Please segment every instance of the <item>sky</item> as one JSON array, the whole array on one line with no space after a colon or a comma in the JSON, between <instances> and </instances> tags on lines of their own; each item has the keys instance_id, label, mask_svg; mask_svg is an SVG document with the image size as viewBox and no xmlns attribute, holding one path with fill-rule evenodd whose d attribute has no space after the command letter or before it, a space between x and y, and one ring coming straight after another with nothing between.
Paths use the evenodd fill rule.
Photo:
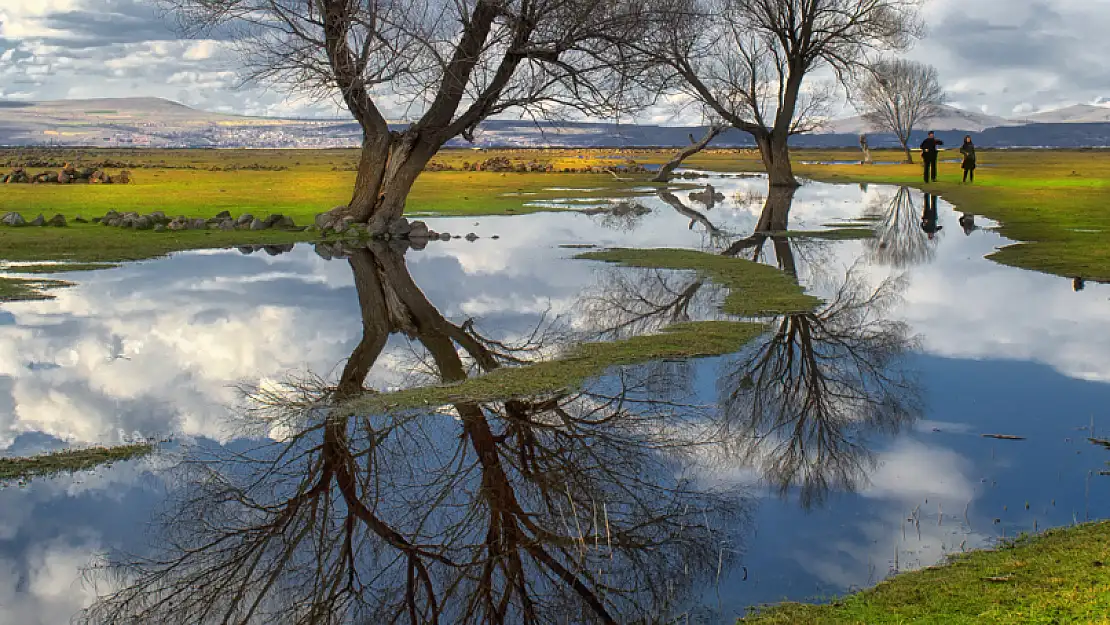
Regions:
<instances>
[{"instance_id":1,"label":"sky","mask_svg":"<svg viewBox=\"0 0 1110 625\"><path fill-rule=\"evenodd\" d=\"M0 100L40 100L73 98L151 96L171 99L205 110L253 115L333 117L346 114L332 102L319 103L292 96L276 87L241 86L238 73L238 61L227 41L183 39L170 17L159 15L152 0L0 0ZM936 66L953 106L1011 118L1079 103L1110 104L1110 75L1106 61L1110 56L1110 0L926 0L923 12L929 32L907 56Z\"/></svg>"}]
</instances>

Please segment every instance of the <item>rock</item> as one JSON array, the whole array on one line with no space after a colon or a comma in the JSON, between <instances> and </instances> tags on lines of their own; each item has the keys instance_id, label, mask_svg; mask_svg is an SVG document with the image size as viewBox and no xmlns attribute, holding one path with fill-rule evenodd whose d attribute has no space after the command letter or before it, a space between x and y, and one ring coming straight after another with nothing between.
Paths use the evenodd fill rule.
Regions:
<instances>
[{"instance_id":1,"label":"rock","mask_svg":"<svg viewBox=\"0 0 1110 625\"><path fill-rule=\"evenodd\" d=\"M255 219L252 215L248 213L244 213L237 218L236 223L237 226L248 225L252 223Z\"/></svg>"},{"instance_id":2,"label":"rock","mask_svg":"<svg viewBox=\"0 0 1110 625\"><path fill-rule=\"evenodd\" d=\"M402 217L391 223L388 229L388 234L395 236L401 236L408 235L412 229L412 226L406 218Z\"/></svg>"},{"instance_id":3,"label":"rock","mask_svg":"<svg viewBox=\"0 0 1110 625\"><path fill-rule=\"evenodd\" d=\"M444 232L439 234L439 239L442 241L450 241L452 237L453 236L449 233Z\"/></svg>"},{"instance_id":4,"label":"rock","mask_svg":"<svg viewBox=\"0 0 1110 625\"><path fill-rule=\"evenodd\" d=\"M20 213L14 212L9 212L2 218L0 218L0 223L6 226L15 227L26 225L26 222Z\"/></svg>"},{"instance_id":5,"label":"rock","mask_svg":"<svg viewBox=\"0 0 1110 625\"><path fill-rule=\"evenodd\" d=\"M263 220L266 224L267 228L272 228L285 219L284 215L280 214L270 214Z\"/></svg>"},{"instance_id":6,"label":"rock","mask_svg":"<svg viewBox=\"0 0 1110 625\"><path fill-rule=\"evenodd\" d=\"M323 259L329 261L333 259L329 246L321 243L314 244L314 250L317 255Z\"/></svg>"},{"instance_id":7,"label":"rock","mask_svg":"<svg viewBox=\"0 0 1110 625\"><path fill-rule=\"evenodd\" d=\"M410 234L410 238L407 242L409 246L412 250L420 251L425 249L430 239L421 237L413 238L412 239Z\"/></svg>"},{"instance_id":8,"label":"rock","mask_svg":"<svg viewBox=\"0 0 1110 625\"><path fill-rule=\"evenodd\" d=\"M281 219L272 224L272 227L283 230L292 230L297 227L295 221L290 217L286 216L282 216Z\"/></svg>"},{"instance_id":9,"label":"rock","mask_svg":"<svg viewBox=\"0 0 1110 625\"><path fill-rule=\"evenodd\" d=\"M123 170L117 176L112 179L112 182L120 184L130 184L134 181L132 173L128 170Z\"/></svg>"},{"instance_id":10,"label":"rock","mask_svg":"<svg viewBox=\"0 0 1110 625\"><path fill-rule=\"evenodd\" d=\"M236 249L243 255L250 255L254 253L257 249L253 246L241 246Z\"/></svg>"},{"instance_id":11,"label":"rock","mask_svg":"<svg viewBox=\"0 0 1110 625\"><path fill-rule=\"evenodd\" d=\"M250 225L250 230L254 231L258 231L265 230L269 228L269 224L262 220L258 219L254 219Z\"/></svg>"},{"instance_id":12,"label":"rock","mask_svg":"<svg viewBox=\"0 0 1110 625\"><path fill-rule=\"evenodd\" d=\"M77 223L85 224L89 223L89 221L83 217L79 215L74 218L74 222Z\"/></svg>"},{"instance_id":13,"label":"rock","mask_svg":"<svg viewBox=\"0 0 1110 625\"><path fill-rule=\"evenodd\" d=\"M46 220L43 214L40 213L36 218L29 223L29 225L34 226L46 226Z\"/></svg>"},{"instance_id":14,"label":"rock","mask_svg":"<svg viewBox=\"0 0 1110 625\"><path fill-rule=\"evenodd\" d=\"M331 213L320 213L315 216L314 223L319 230L324 231L332 227L334 219Z\"/></svg>"},{"instance_id":15,"label":"rock","mask_svg":"<svg viewBox=\"0 0 1110 625\"><path fill-rule=\"evenodd\" d=\"M149 230L155 225L153 220L148 216L141 216L133 220L133 228L140 230Z\"/></svg>"},{"instance_id":16,"label":"rock","mask_svg":"<svg viewBox=\"0 0 1110 625\"><path fill-rule=\"evenodd\" d=\"M408 233L408 239L426 239L430 238L430 230L426 224L422 221L415 221L410 224L410 229Z\"/></svg>"},{"instance_id":17,"label":"rock","mask_svg":"<svg viewBox=\"0 0 1110 625\"><path fill-rule=\"evenodd\" d=\"M148 215L152 223L157 224L161 224L168 223L169 220L166 216L164 212L160 211L155 211Z\"/></svg>"},{"instance_id":18,"label":"rock","mask_svg":"<svg viewBox=\"0 0 1110 625\"><path fill-rule=\"evenodd\" d=\"M168 224L167 228L172 231L179 231L187 229L187 224L183 221L175 219Z\"/></svg>"},{"instance_id":19,"label":"rock","mask_svg":"<svg viewBox=\"0 0 1110 625\"><path fill-rule=\"evenodd\" d=\"M232 216L230 212L225 210L215 215L215 218L222 221L223 220L231 218Z\"/></svg>"},{"instance_id":20,"label":"rock","mask_svg":"<svg viewBox=\"0 0 1110 625\"><path fill-rule=\"evenodd\" d=\"M218 229L222 231L234 231L235 227L234 221L229 218L219 222Z\"/></svg>"},{"instance_id":21,"label":"rock","mask_svg":"<svg viewBox=\"0 0 1110 625\"><path fill-rule=\"evenodd\" d=\"M95 224L99 224L103 222L103 217L95 217L90 221Z\"/></svg>"},{"instance_id":22,"label":"rock","mask_svg":"<svg viewBox=\"0 0 1110 625\"><path fill-rule=\"evenodd\" d=\"M153 227L153 231L156 232L165 232L167 228L165 225L159 223Z\"/></svg>"},{"instance_id":23,"label":"rock","mask_svg":"<svg viewBox=\"0 0 1110 625\"><path fill-rule=\"evenodd\" d=\"M282 247L278 246L271 245L267 245L262 247L266 254L270 256L277 256L281 254L285 251Z\"/></svg>"},{"instance_id":24,"label":"rock","mask_svg":"<svg viewBox=\"0 0 1110 625\"><path fill-rule=\"evenodd\" d=\"M106 220L119 217L120 215L117 211L113 210L109 210L104 216L103 219Z\"/></svg>"},{"instance_id":25,"label":"rock","mask_svg":"<svg viewBox=\"0 0 1110 625\"><path fill-rule=\"evenodd\" d=\"M122 219L118 217L103 221L102 224L111 227L118 227L122 225Z\"/></svg>"},{"instance_id":26,"label":"rock","mask_svg":"<svg viewBox=\"0 0 1110 625\"><path fill-rule=\"evenodd\" d=\"M202 218L196 218L191 221L190 225L191 229L198 230L202 230L207 228L207 221Z\"/></svg>"},{"instance_id":27,"label":"rock","mask_svg":"<svg viewBox=\"0 0 1110 625\"><path fill-rule=\"evenodd\" d=\"M46 224L52 227L67 227L67 222L64 216L60 214L57 214L49 220Z\"/></svg>"},{"instance_id":28,"label":"rock","mask_svg":"<svg viewBox=\"0 0 1110 625\"><path fill-rule=\"evenodd\" d=\"M472 232L473 233L469 233L465 236L466 240L471 242L475 241L479 238L476 234Z\"/></svg>"},{"instance_id":29,"label":"rock","mask_svg":"<svg viewBox=\"0 0 1110 625\"><path fill-rule=\"evenodd\" d=\"M500 239L500 236L498 235L492 235L490 238L494 240L496 240Z\"/></svg>"}]
</instances>

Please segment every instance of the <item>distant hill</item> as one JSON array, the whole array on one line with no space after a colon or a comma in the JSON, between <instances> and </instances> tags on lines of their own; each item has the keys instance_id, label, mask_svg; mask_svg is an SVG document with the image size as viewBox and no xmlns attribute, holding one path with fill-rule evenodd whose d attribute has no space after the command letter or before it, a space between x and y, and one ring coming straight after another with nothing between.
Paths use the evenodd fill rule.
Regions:
<instances>
[{"instance_id":1,"label":"distant hill","mask_svg":"<svg viewBox=\"0 0 1110 625\"><path fill-rule=\"evenodd\" d=\"M201 111L161 98L117 98L36 102L0 101L0 145L39 145L120 147L307 148L347 147L360 145L361 128L351 120L308 120L250 117ZM928 124L952 147L964 134L973 133L980 147L1110 147L1110 107L1080 105L1030 116L1029 120L1008 119L946 106L942 115ZM691 136L701 137L705 128L605 123L539 123L517 120L488 120L482 124L472 144L456 138L449 145L463 147L668 147L688 145ZM870 131L859 117L830 121L821 133L793 136L791 144L800 147L857 147L859 133L866 132L873 147L898 147L894 136ZM723 147L753 147L750 135L733 130L721 134L712 145ZM925 127L910 142L920 143Z\"/></svg>"},{"instance_id":2,"label":"distant hill","mask_svg":"<svg viewBox=\"0 0 1110 625\"><path fill-rule=\"evenodd\" d=\"M1056 110L1034 114L1029 116L1030 121L1040 123L1105 123L1110 122L1110 107L1080 104Z\"/></svg>"},{"instance_id":3,"label":"distant hill","mask_svg":"<svg viewBox=\"0 0 1110 625\"><path fill-rule=\"evenodd\" d=\"M940 114L925 124L930 129L938 131L946 131L957 130L978 132L989 128L1021 125L1028 122L1021 120L1014 120L973 111L969 111L949 106L942 106ZM860 116L832 121L826 124L819 130L820 134L857 134L874 132L873 128Z\"/></svg>"}]
</instances>

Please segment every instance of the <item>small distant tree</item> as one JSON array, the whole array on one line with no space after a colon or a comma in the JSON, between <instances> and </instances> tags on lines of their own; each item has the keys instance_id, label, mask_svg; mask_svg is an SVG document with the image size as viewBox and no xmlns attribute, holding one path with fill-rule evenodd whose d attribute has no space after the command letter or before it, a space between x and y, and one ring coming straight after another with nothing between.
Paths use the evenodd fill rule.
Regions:
<instances>
[{"instance_id":1,"label":"small distant tree","mask_svg":"<svg viewBox=\"0 0 1110 625\"><path fill-rule=\"evenodd\" d=\"M772 186L797 186L790 160L788 137L815 129L828 108L833 89L806 83L816 70L829 69L842 84L862 67L869 52L905 49L920 32L919 0L667 0L664 19L642 50L656 63L670 71L656 74L666 80L666 85L688 96L731 126L750 134L757 144Z\"/></svg>"},{"instance_id":2,"label":"small distant tree","mask_svg":"<svg viewBox=\"0 0 1110 625\"><path fill-rule=\"evenodd\" d=\"M569 107L600 116L612 115L627 72L618 43L639 36L646 6L636 0L459 0L448 2L421 0L394 2L387 0L159 0L177 15L187 35L219 27L236 34L245 59L245 79L277 84L321 98L334 97L342 102L362 128L362 151L351 202L333 211L332 218L349 217L378 233L402 215L406 197L420 172L441 146L455 137L471 138L482 120L511 110L542 117ZM388 106L402 106L415 120L402 129L387 123Z\"/></svg>"},{"instance_id":3,"label":"small distant tree","mask_svg":"<svg viewBox=\"0 0 1110 625\"><path fill-rule=\"evenodd\" d=\"M904 150L907 164L913 162L909 139L914 128L936 117L946 99L935 68L928 65L908 60L880 60L871 66L856 89L857 107L862 110L864 119L875 129L895 134Z\"/></svg>"}]
</instances>

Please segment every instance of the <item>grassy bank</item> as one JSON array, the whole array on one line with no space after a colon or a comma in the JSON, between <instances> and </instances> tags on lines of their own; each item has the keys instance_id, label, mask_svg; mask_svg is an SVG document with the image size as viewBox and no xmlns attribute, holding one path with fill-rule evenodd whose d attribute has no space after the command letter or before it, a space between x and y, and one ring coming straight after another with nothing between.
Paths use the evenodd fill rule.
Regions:
<instances>
[{"instance_id":1,"label":"grassy bank","mask_svg":"<svg viewBox=\"0 0 1110 625\"><path fill-rule=\"evenodd\" d=\"M146 443L107 447L98 447L70 450L28 457L0 457L0 484L12 481L25 481L35 477L50 476L87 470L119 461L131 460L149 455L155 450L155 445Z\"/></svg>"},{"instance_id":2,"label":"grassy bank","mask_svg":"<svg viewBox=\"0 0 1110 625\"><path fill-rule=\"evenodd\" d=\"M1110 218L1107 199L1110 188L1110 150L1070 151L981 151L974 185L962 185L959 164L941 164L939 183L923 184L920 165L798 165L797 174L816 180L837 183L875 183L907 185L936 193L963 211L1001 222L1001 234L1020 243L1006 248L990 256L994 260L1007 265L1070 277L1080 277L1104 281L1110 280ZM758 171L762 166L749 157L737 157L730 161L718 154L691 159L691 165L723 170ZM799 151L795 160L835 161L858 158L858 152L848 151L811 152ZM897 160L897 153L880 151L875 154L875 160Z\"/></svg>"},{"instance_id":3,"label":"grassy bank","mask_svg":"<svg viewBox=\"0 0 1110 625\"><path fill-rule=\"evenodd\" d=\"M518 367L507 367L456 384L420 387L382 394L371 394L351 403L347 408L350 413L368 413L438 406L460 402L485 402L515 398L577 388L587 380L601 375L611 367L674 358L688 358L721 355L738 351L766 329L763 323L734 321L707 321L673 324L660 333L612 342L576 344L557 359ZM582 254L577 258L616 263L625 266L695 271L729 290L721 310L729 315L750 316L810 310L819 304L819 300L805 293L797 283L778 269L745 260L686 250L668 249L631 250L620 249Z\"/></svg>"},{"instance_id":4,"label":"grassy bank","mask_svg":"<svg viewBox=\"0 0 1110 625\"><path fill-rule=\"evenodd\" d=\"M356 150L56 150L52 158L86 162L110 160L134 167L135 185L0 185L0 214L14 209L31 218L39 213L92 217L110 210L163 211L171 215L210 216L221 210L261 214L282 212L305 224L317 213L347 201L354 178ZM1004 236L1022 242L991 256L1001 263L1071 277L1110 281L1110 246L1102 244L1110 230L1110 210L1106 210L1105 195L1110 182L1110 151L983 151L975 185L960 185L958 164L941 164L941 183L926 186L965 211L1000 221ZM515 173L445 171L422 174L407 203L408 213L464 216L518 214L548 209L543 203L571 196L602 200L645 194L646 175L620 180L606 174ZM155 240L147 234L101 229L95 226L75 225L65 229L0 229L0 258L11 260L66 259L88 261L115 261L156 256L173 250L267 242L281 243L292 237L273 233L181 233ZM665 162L671 153L665 150L526 149L518 150L444 150L434 160L450 168L491 158L506 158L517 163L551 163L556 169L623 165L630 159L645 164ZM829 182L905 184L923 188L918 165L824 165L820 162L858 159L858 151L795 150L798 175ZM712 150L689 159L688 165L718 171L750 172L763 170L757 154L750 150ZM43 150L0 150L0 162L18 160ZM892 151L876 151L876 161L897 161L901 155ZM843 233L850 238L866 236L859 230Z\"/></svg>"},{"instance_id":5,"label":"grassy bank","mask_svg":"<svg viewBox=\"0 0 1110 625\"><path fill-rule=\"evenodd\" d=\"M1110 521L1050 531L1035 537L1022 539L998 549L980 551L958 556L945 565L899 575L873 588L825 605L785 604L769 608L740 622L760 625L795 624L865 624L870 625L914 623L944 625L968 624L1063 623L1110 623L1110 526Z\"/></svg>"}]
</instances>

